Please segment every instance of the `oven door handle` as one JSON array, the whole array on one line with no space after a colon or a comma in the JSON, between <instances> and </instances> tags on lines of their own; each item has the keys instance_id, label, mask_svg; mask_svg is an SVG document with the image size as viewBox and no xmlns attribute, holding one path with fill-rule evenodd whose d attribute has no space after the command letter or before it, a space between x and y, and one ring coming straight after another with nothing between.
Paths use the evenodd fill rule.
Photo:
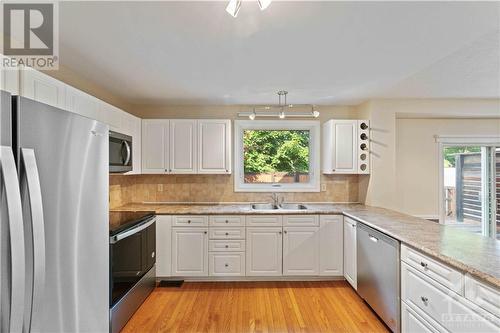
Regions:
<instances>
[{"instance_id":1,"label":"oven door handle","mask_svg":"<svg viewBox=\"0 0 500 333\"><path fill-rule=\"evenodd\" d=\"M111 236L109 240L110 244L114 244L121 240L122 240L139 232L147 228L157 221L156 220L155 218L154 218L149 221L134 228L125 231L116 235L112 236Z\"/></svg>"}]
</instances>

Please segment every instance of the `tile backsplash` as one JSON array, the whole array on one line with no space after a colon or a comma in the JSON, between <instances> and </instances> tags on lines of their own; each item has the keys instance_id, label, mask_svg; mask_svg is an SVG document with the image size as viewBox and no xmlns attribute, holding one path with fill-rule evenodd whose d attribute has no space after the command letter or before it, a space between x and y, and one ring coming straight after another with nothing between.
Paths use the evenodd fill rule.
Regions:
<instances>
[{"instance_id":1,"label":"tile backsplash","mask_svg":"<svg viewBox=\"0 0 500 333\"><path fill-rule=\"evenodd\" d=\"M269 193L239 192L234 192L233 175L110 175L110 208L115 208L128 203L153 202L215 202L219 203L230 202L259 202L270 201ZM305 192L283 193L286 202L358 202L359 198L358 189L358 175L321 175L321 184L326 185L326 191L320 192Z\"/></svg>"}]
</instances>

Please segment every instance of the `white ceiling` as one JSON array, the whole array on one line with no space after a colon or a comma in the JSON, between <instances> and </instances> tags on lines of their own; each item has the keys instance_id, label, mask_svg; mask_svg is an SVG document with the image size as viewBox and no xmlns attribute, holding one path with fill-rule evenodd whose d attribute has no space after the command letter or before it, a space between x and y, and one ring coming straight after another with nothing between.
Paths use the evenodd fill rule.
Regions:
<instances>
[{"instance_id":1,"label":"white ceiling","mask_svg":"<svg viewBox=\"0 0 500 333\"><path fill-rule=\"evenodd\" d=\"M61 2L60 7L60 63L132 104L257 104L276 103L276 90L285 89L290 92L288 103L355 104L370 98L412 97L451 98L500 98L500 3L430 2L274 2L262 13L254 1L245 2L236 20L225 12L226 1L208 2L135 2Z\"/></svg>"}]
</instances>

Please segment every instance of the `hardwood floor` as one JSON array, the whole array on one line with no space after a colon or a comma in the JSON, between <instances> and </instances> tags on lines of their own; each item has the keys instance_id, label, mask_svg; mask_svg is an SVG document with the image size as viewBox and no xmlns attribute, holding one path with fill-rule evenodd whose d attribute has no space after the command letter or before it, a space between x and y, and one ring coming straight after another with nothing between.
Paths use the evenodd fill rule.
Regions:
<instances>
[{"instance_id":1,"label":"hardwood floor","mask_svg":"<svg viewBox=\"0 0 500 333\"><path fill-rule=\"evenodd\" d=\"M345 281L332 281L330 282L206 282L186 283L180 288L158 288L151 294L122 331L123 333L136 332L339 332L389 332L384 325Z\"/></svg>"}]
</instances>

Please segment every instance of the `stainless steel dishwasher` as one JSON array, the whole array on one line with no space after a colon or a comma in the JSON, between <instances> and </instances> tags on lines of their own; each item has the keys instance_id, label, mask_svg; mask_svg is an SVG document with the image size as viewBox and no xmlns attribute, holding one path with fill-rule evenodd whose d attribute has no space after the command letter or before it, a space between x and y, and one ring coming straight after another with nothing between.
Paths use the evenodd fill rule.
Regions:
<instances>
[{"instance_id":1,"label":"stainless steel dishwasher","mask_svg":"<svg viewBox=\"0 0 500 333\"><path fill-rule=\"evenodd\" d=\"M393 332L400 332L400 245L398 241L361 223L357 223L357 290L359 294L371 307Z\"/></svg>"}]
</instances>

